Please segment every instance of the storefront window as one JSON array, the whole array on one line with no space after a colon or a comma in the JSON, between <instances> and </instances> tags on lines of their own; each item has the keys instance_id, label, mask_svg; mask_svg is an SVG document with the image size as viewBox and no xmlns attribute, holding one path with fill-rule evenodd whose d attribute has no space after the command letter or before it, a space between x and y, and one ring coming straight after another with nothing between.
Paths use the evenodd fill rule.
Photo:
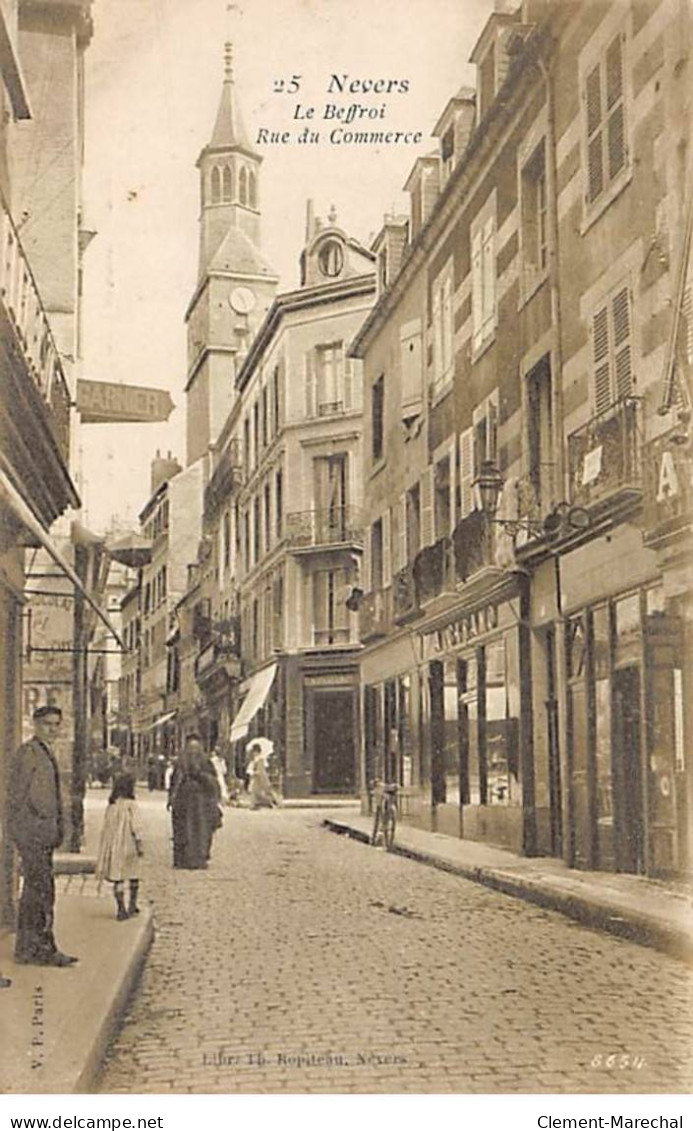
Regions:
<instances>
[{"instance_id":1,"label":"storefront window","mask_svg":"<svg viewBox=\"0 0 693 1131\"><path fill-rule=\"evenodd\" d=\"M492 804L506 804L518 801L518 755L517 750L518 720L511 710L511 698L520 698L516 679L509 679L509 668L505 638L486 647L486 723L487 803Z\"/></svg>"},{"instance_id":2,"label":"storefront window","mask_svg":"<svg viewBox=\"0 0 693 1131\"><path fill-rule=\"evenodd\" d=\"M472 655L460 661L460 681L461 687L460 710L465 712L465 728L467 739L467 764L468 796L462 800L469 804L476 805L481 803L480 788L479 757L478 692L478 668L476 656Z\"/></svg>"},{"instance_id":3,"label":"storefront window","mask_svg":"<svg viewBox=\"0 0 693 1131\"><path fill-rule=\"evenodd\" d=\"M595 693L595 757L597 805L597 821L600 828L611 828L613 824L611 745L611 692L610 669L610 619L608 606L602 606L593 611L593 634Z\"/></svg>"},{"instance_id":4,"label":"storefront window","mask_svg":"<svg viewBox=\"0 0 693 1131\"><path fill-rule=\"evenodd\" d=\"M576 678L584 674L586 658L586 639L584 621L583 616L571 618L568 624L568 646L567 653L569 677Z\"/></svg>"},{"instance_id":5,"label":"storefront window","mask_svg":"<svg viewBox=\"0 0 693 1131\"><path fill-rule=\"evenodd\" d=\"M635 593L616 602L615 607L615 634L616 640L615 659L618 664L630 661L637 662L640 657L640 593Z\"/></svg>"},{"instance_id":6,"label":"storefront window","mask_svg":"<svg viewBox=\"0 0 693 1131\"><path fill-rule=\"evenodd\" d=\"M446 803L458 805L460 801L459 756L458 686L457 681L457 661L449 660L444 665L444 752L445 794Z\"/></svg>"},{"instance_id":7,"label":"storefront window","mask_svg":"<svg viewBox=\"0 0 693 1131\"><path fill-rule=\"evenodd\" d=\"M400 769L400 782L405 788L413 785L413 761L414 753L413 748L411 720L412 703L411 698L411 677L407 675L400 678L398 682L399 716L399 737L401 758Z\"/></svg>"}]
</instances>

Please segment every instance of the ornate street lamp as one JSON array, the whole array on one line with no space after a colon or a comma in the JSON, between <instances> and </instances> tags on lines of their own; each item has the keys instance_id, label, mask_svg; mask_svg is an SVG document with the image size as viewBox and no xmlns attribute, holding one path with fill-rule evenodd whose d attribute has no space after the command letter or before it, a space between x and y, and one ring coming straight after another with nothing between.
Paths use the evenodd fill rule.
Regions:
<instances>
[{"instance_id":1,"label":"ornate street lamp","mask_svg":"<svg viewBox=\"0 0 693 1131\"><path fill-rule=\"evenodd\" d=\"M497 518L496 514L500 497L504 484L502 473L492 460L484 460L481 465L479 473L473 485L476 489L481 503L481 508L488 522L500 525L514 538L522 530L535 534L541 534L550 539L557 538L566 527L575 530L586 530L590 524L590 516L585 507L573 506L564 501L557 503L543 519L511 519Z\"/></svg>"}]
</instances>

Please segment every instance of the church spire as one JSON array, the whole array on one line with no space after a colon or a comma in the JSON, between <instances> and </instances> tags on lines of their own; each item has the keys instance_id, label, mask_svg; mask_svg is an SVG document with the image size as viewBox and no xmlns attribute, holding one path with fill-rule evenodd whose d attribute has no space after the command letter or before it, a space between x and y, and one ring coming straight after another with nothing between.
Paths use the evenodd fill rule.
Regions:
<instances>
[{"instance_id":1,"label":"church spire","mask_svg":"<svg viewBox=\"0 0 693 1131\"><path fill-rule=\"evenodd\" d=\"M224 47L224 77L219 105L213 132L206 151L215 150L238 149L250 154L254 154L243 120L235 87L233 72L233 44L228 40Z\"/></svg>"},{"instance_id":2,"label":"church spire","mask_svg":"<svg viewBox=\"0 0 693 1131\"><path fill-rule=\"evenodd\" d=\"M259 174L262 157L252 146L241 113L234 75L232 42L226 41L224 48L224 73L219 105L210 141L203 149L199 157L201 205L200 276L209 268L216 253L233 230L240 231L257 248L260 241Z\"/></svg>"}]
</instances>

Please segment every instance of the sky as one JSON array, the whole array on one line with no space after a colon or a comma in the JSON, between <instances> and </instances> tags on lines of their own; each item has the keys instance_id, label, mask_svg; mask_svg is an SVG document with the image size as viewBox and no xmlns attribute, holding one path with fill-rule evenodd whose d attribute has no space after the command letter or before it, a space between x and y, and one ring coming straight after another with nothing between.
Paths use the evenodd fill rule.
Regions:
<instances>
[{"instance_id":1,"label":"sky","mask_svg":"<svg viewBox=\"0 0 693 1131\"><path fill-rule=\"evenodd\" d=\"M407 205L402 188L415 159L437 145L430 133L447 100L463 85L474 85L468 57L493 7L492 0L227 0L94 0L94 37L86 55L86 151L83 189L85 226L97 233L85 256L83 323L83 378L167 388L177 407L166 425L83 425L80 440L85 521L95 530L106 530L113 516L132 526L149 495L149 464L157 449L171 451L184 463L186 342L184 316L197 276L199 196L197 157L211 135L221 89L225 40L232 39L236 88L249 136L255 142L261 129L296 134L304 125L293 116L313 105L317 120L334 100L327 88L332 73L354 80L408 79L408 93L357 93L339 103L379 107L386 103L386 118L368 126L423 132L420 146L346 147L324 143L332 122L313 120L322 137L319 145L256 144L261 155L262 251L281 277L280 290L298 284L298 258L304 241L306 200L311 197L323 217L334 204L340 226L367 244L379 229L385 213ZM277 83L301 76L298 95L276 91Z\"/></svg>"}]
</instances>

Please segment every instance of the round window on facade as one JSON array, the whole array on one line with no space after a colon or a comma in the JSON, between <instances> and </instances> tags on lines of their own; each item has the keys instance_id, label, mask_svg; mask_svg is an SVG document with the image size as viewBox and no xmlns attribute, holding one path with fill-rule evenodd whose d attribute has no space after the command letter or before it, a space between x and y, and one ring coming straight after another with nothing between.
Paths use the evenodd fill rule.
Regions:
<instances>
[{"instance_id":1,"label":"round window on facade","mask_svg":"<svg viewBox=\"0 0 693 1131\"><path fill-rule=\"evenodd\" d=\"M341 273L344 262L344 256L342 246L336 239L331 239L326 241L320 248L318 254L318 260L320 269L323 275L332 278L336 277Z\"/></svg>"}]
</instances>

